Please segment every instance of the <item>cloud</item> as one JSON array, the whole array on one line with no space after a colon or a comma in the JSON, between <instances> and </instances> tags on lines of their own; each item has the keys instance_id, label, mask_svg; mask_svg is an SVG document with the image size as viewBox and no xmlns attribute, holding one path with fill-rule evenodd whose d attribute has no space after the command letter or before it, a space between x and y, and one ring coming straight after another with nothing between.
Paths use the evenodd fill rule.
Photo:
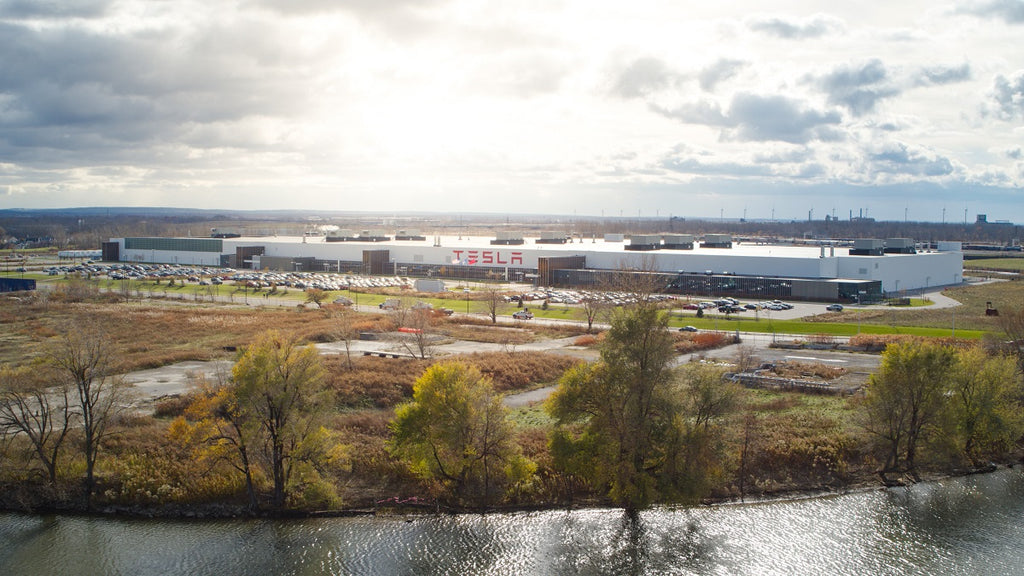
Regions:
<instances>
[{"instance_id":1,"label":"cloud","mask_svg":"<svg viewBox=\"0 0 1024 576\"><path fill-rule=\"evenodd\" d=\"M657 58L649 57L635 59L619 73L612 89L613 93L624 98L638 98L674 86L684 78L669 68L665 62Z\"/></svg>"},{"instance_id":2,"label":"cloud","mask_svg":"<svg viewBox=\"0 0 1024 576\"><path fill-rule=\"evenodd\" d=\"M992 98L997 108L997 116L1004 120L1011 120L1019 115L1024 116L1024 70L1017 72L1009 78L1000 75L995 78Z\"/></svg>"},{"instance_id":3,"label":"cloud","mask_svg":"<svg viewBox=\"0 0 1024 576\"><path fill-rule=\"evenodd\" d=\"M799 101L782 96L774 95L767 96L748 93L738 93L733 98L727 111L723 112L715 102L701 101L670 108L651 105L651 109L664 116L686 123L721 127L725 129L723 135L730 139L744 141L779 141L797 144L804 144L813 140L834 141L841 137L835 127L842 121L837 112L823 112L809 108Z\"/></svg>"},{"instance_id":4,"label":"cloud","mask_svg":"<svg viewBox=\"0 0 1024 576\"><path fill-rule=\"evenodd\" d=\"M954 171L954 167L951 161L947 158L924 150L912 148L905 143L890 143L877 152L868 152L867 158L872 170L876 172L923 177L937 177L951 175Z\"/></svg>"},{"instance_id":5,"label":"cloud","mask_svg":"<svg viewBox=\"0 0 1024 576\"><path fill-rule=\"evenodd\" d=\"M1019 24L1024 23L1024 3L1020 0L992 0L987 2L964 5L958 7L957 12L982 17L1000 19L1009 24Z\"/></svg>"},{"instance_id":6,"label":"cloud","mask_svg":"<svg viewBox=\"0 0 1024 576\"><path fill-rule=\"evenodd\" d=\"M963 82L971 79L971 69L969 63L954 67L938 66L921 68L915 81L918 86L931 85L945 85L955 83Z\"/></svg>"},{"instance_id":7,"label":"cloud","mask_svg":"<svg viewBox=\"0 0 1024 576\"><path fill-rule=\"evenodd\" d=\"M734 126L734 122L722 111L717 103L711 100L702 100L694 102L685 103L673 108L668 108L655 104L650 104L650 109L659 114L688 124L694 124L723 127Z\"/></svg>"},{"instance_id":8,"label":"cloud","mask_svg":"<svg viewBox=\"0 0 1024 576\"><path fill-rule=\"evenodd\" d=\"M840 124L841 118L837 112L823 112L808 108L799 101L781 96L766 96L744 93L735 96L730 106L728 115L734 126L734 135L738 140L759 141L779 141L802 144L815 140L835 140L840 137L834 127Z\"/></svg>"},{"instance_id":9,"label":"cloud","mask_svg":"<svg viewBox=\"0 0 1024 576\"><path fill-rule=\"evenodd\" d=\"M1019 160L1024 159L1024 151L1019 147L1007 150L1005 152L1006 157L1015 160Z\"/></svg>"},{"instance_id":10,"label":"cloud","mask_svg":"<svg viewBox=\"0 0 1024 576\"><path fill-rule=\"evenodd\" d=\"M727 80L737 75L748 63L739 60L727 59L722 58L711 65L702 69L698 75L699 82L702 89L709 92L713 91L716 86L719 82Z\"/></svg>"},{"instance_id":11,"label":"cloud","mask_svg":"<svg viewBox=\"0 0 1024 576\"><path fill-rule=\"evenodd\" d=\"M166 146L203 124L237 123L249 117L286 118L304 110L313 95L301 89L305 67L284 66L288 46L273 30L251 22L239 22L226 29L213 22L180 36L172 26L160 31L137 34L126 32L93 32L83 27L39 27L0 23L0 122L0 157L16 157L29 163L53 161L53 150L65 151L68 161L100 163L147 155L153 147ZM175 50L165 49L170 42Z\"/></svg>"},{"instance_id":12,"label":"cloud","mask_svg":"<svg viewBox=\"0 0 1024 576\"><path fill-rule=\"evenodd\" d=\"M251 0L251 4L284 14L295 15L321 14L340 11L348 12L363 16L375 17L391 13L413 9L430 7L447 2L449 0L389 0L385 1L375 0Z\"/></svg>"},{"instance_id":13,"label":"cloud","mask_svg":"<svg viewBox=\"0 0 1024 576\"><path fill-rule=\"evenodd\" d=\"M748 21L747 26L752 30L785 39L797 40L818 38L843 29L843 21L824 15L816 15L807 19L794 19L788 20L776 17L755 19Z\"/></svg>"},{"instance_id":14,"label":"cloud","mask_svg":"<svg viewBox=\"0 0 1024 576\"><path fill-rule=\"evenodd\" d=\"M0 18L15 20L37 19L94 18L103 17L108 11L114 0L58 0L44 1L22 0L0 0Z\"/></svg>"},{"instance_id":15,"label":"cloud","mask_svg":"<svg viewBox=\"0 0 1024 576\"><path fill-rule=\"evenodd\" d=\"M827 94L829 103L844 106L855 116L861 116L872 111L880 100L899 95L900 91L890 83L887 70L881 61L875 59L860 65L854 66L841 66L817 79L817 86Z\"/></svg>"}]
</instances>

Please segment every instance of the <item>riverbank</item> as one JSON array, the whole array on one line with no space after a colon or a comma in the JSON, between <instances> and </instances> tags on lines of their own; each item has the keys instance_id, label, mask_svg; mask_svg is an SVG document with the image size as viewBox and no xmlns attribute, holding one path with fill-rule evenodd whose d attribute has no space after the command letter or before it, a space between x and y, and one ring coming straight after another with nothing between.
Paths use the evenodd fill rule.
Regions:
<instances>
[{"instance_id":1,"label":"riverbank","mask_svg":"<svg viewBox=\"0 0 1024 576\"><path fill-rule=\"evenodd\" d=\"M25 486L12 487L0 485L0 512L4 512L42 516L56 514L90 517L103 517L133 519L224 520L237 519L252 519L301 520L317 518L340 518L382 516L407 517L435 514L457 515L501 514L585 510L614 510L619 508L593 498L558 504L524 504L478 507L457 507L417 498L396 498L328 510L260 510L254 513L244 505L235 503L175 503L155 505L102 505L88 509L80 502L48 501L38 492L35 498L24 490ZM651 508L694 508L787 502L883 490L1013 469L1024 463L1024 455L1018 454L1014 460L1000 463L991 463L978 469L962 469L942 473L932 470L921 473L916 481L905 475L900 483L884 483L876 476L859 478L847 484L812 486L737 496L713 496L691 504L655 503Z\"/></svg>"}]
</instances>

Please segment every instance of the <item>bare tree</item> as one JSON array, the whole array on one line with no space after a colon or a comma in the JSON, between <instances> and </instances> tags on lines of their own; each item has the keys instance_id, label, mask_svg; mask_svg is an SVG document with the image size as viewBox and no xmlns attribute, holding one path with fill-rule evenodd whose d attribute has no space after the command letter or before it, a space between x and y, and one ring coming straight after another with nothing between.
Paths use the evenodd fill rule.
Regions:
<instances>
[{"instance_id":1,"label":"bare tree","mask_svg":"<svg viewBox=\"0 0 1024 576\"><path fill-rule=\"evenodd\" d=\"M999 323L1000 328L1004 331L1008 339L1007 346L1010 352L1016 356L1019 370L1024 371L1024 308L1006 309L1000 310Z\"/></svg>"},{"instance_id":2,"label":"bare tree","mask_svg":"<svg viewBox=\"0 0 1024 576\"><path fill-rule=\"evenodd\" d=\"M587 331L591 332L593 328L593 324L597 316L609 309L609 305L605 299L592 294L584 297L580 300L580 306L586 318L587 324Z\"/></svg>"},{"instance_id":3,"label":"bare tree","mask_svg":"<svg viewBox=\"0 0 1024 576\"><path fill-rule=\"evenodd\" d=\"M43 467L51 485L56 485L60 458L74 418L70 397L70 390L66 383L58 381L57 386L49 387L46 375L29 369L13 369L5 367L0 370L0 428L7 436L25 435L35 456Z\"/></svg>"},{"instance_id":4,"label":"bare tree","mask_svg":"<svg viewBox=\"0 0 1024 576\"><path fill-rule=\"evenodd\" d=\"M48 354L49 361L56 369L62 386L67 386L81 421L82 437L82 447L86 463L85 495L86 505L90 506L95 484L95 467L102 440L110 433L110 425L121 408L126 392L123 380L115 374L113 355L109 345L110 340L92 324L78 323L70 326L61 340Z\"/></svg>"},{"instance_id":5,"label":"bare tree","mask_svg":"<svg viewBox=\"0 0 1024 576\"><path fill-rule=\"evenodd\" d=\"M434 311L428 308L413 308L407 312L404 326L405 330L399 334L398 341L409 353L422 359L430 358L439 335L434 333L435 316Z\"/></svg>"},{"instance_id":6,"label":"bare tree","mask_svg":"<svg viewBox=\"0 0 1024 576\"><path fill-rule=\"evenodd\" d=\"M491 318L492 324L496 324L497 313L501 304L504 303L504 295L499 286L495 284L490 284L483 291L483 299L488 314Z\"/></svg>"},{"instance_id":7,"label":"bare tree","mask_svg":"<svg viewBox=\"0 0 1024 576\"><path fill-rule=\"evenodd\" d=\"M345 351L347 368L352 369L351 350L351 343L359 336L355 328L355 322L356 312L347 306L336 306L331 306L331 313L336 322L335 336L342 341Z\"/></svg>"},{"instance_id":8,"label":"bare tree","mask_svg":"<svg viewBox=\"0 0 1024 576\"><path fill-rule=\"evenodd\" d=\"M734 358L734 362L738 372L746 372L757 368L760 363L760 358L756 355L756 351L754 347L747 345L738 346Z\"/></svg>"},{"instance_id":9,"label":"bare tree","mask_svg":"<svg viewBox=\"0 0 1024 576\"><path fill-rule=\"evenodd\" d=\"M645 304L652 301L655 295L664 292L665 284L663 277L656 268L655 260L650 255L643 255L638 258L627 260L621 260L616 270L602 282L602 287L605 291L626 292L636 303Z\"/></svg>"}]
</instances>

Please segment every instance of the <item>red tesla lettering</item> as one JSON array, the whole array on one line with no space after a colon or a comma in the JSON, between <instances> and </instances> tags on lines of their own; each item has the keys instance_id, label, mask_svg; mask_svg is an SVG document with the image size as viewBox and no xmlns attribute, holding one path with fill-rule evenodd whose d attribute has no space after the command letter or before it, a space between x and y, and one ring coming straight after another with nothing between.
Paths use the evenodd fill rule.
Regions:
<instances>
[{"instance_id":1,"label":"red tesla lettering","mask_svg":"<svg viewBox=\"0 0 1024 576\"><path fill-rule=\"evenodd\" d=\"M522 265L523 261L522 260L522 252L511 252L511 264L518 264Z\"/></svg>"},{"instance_id":2,"label":"red tesla lettering","mask_svg":"<svg viewBox=\"0 0 1024 576\"><path fill-rule=\"evenodd\" d=\"M482 251L482 262L485 264L489 264L493 263L493 251Z\"/></svg>"},{"instance_id":3,"label":"red tesla lettering","mask_svg":"<svg viewBox=\"0 0 1024 576\"><path fill-rule=\"evenodd\" d=\"M507 264L508 262L501 259L501 253L500 251L496 253L497 257L497 263L500 264Z\"/></svg>"}]
</instances>

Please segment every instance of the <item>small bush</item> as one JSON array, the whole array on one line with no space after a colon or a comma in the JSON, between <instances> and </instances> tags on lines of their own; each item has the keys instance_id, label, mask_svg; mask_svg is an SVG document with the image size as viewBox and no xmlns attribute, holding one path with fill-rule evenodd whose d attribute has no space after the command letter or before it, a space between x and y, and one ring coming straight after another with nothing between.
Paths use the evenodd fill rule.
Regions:
<instances>
[{"instance_id":1,"label":"small bush","mask_svg":"<svg viewBox=\"0 0 1024 576\"><path fill-rule=\"evenodd\" d=\"M732 342L732 336L722 332L699 332L695 333L676 333L675 350L679 353L683 354L724 347Z\"/></svg>"},{"instance_id":2,"label":"small bush","mask_svg":"<svg viewBox=\"0 0 1024 576\"><path fill-rule=\"evenodd\" d=\"M590 335L585 335L577 337L574 341L574 346L579 346L583 347L592 346L596 345L598 341L597 337Z\"/></svg>"}]
</instances>

